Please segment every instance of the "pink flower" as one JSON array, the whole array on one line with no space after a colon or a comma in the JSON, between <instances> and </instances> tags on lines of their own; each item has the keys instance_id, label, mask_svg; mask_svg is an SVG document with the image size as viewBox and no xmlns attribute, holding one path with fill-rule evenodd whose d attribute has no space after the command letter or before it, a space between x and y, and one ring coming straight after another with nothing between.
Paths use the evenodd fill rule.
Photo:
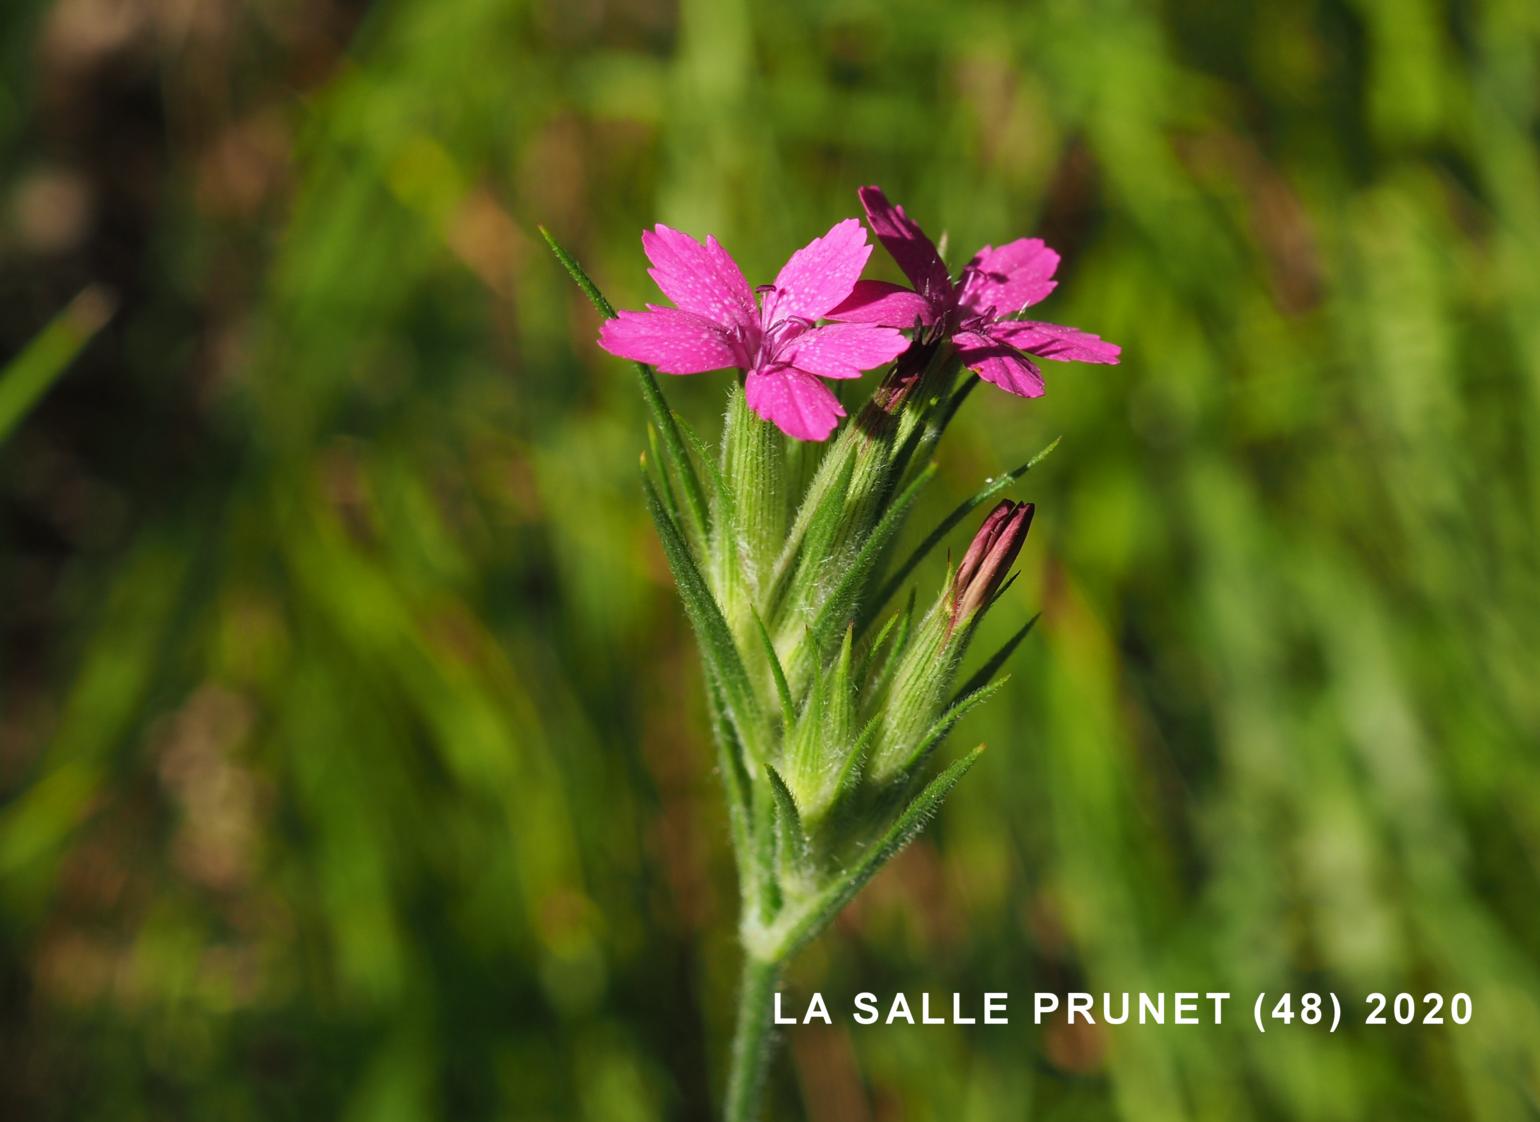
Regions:
<instances>
[{"instance_id":1,"label":"pink flower","mask_svg":"<svg viewBox=\"0 0 1540 1122\"><path fill-rule=\"evenodd\" d=\"M1029 398L1044 394L1043 374L1031 357L1112 364L1119 362L1120 347L1072 327L1008 318L1044 299L1054 288L1059 255L1038 239L1018 239L998 248L985 246L971 259L954 284L932 241L900 206L890 203L879 187L867 186L858 191L872 229L913 284L913 290L885 282L859 281L846 301L827 314L837 321L909 328L918 323L950 338L961 361L989 382L1009 392Z\"/></svg>"},{"instance_id":2,"label":"pink flower","mask_svg":"<svg viewBox=\"0 0 1540 1122\"><path fill-rule=\"evenodd\" d=\"M663 224L642 234L643 248L653 267L648 272L675 307L647 306L647 311L622 311L602 325L598 344L611 354L650 364L662 373L683 375L734 367L746 373L744 391L751 410L792 437L804 440L826 440L845 411L822 379L858 378L863 371L888 363L906 348L909 341L895 328L866 322L814 325L849 296L872 250L857 219L846 219L792 255L771 285L760 286L758 304L737 264L710 235L704 244Z\"/></svg>"}]
</instances>

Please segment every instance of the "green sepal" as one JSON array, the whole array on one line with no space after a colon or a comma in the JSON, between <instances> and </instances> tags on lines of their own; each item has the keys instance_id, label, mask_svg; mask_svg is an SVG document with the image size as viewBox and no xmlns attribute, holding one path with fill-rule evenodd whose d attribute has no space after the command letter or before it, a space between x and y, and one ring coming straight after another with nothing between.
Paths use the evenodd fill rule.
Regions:
<instances>
[{"instance_id":1,"label":"green sepal","mask_svg":"<svg viewBox=\"0 0 1540 1122\"><path fill-rule=\"evenodd\" d=\"M971 377L963 388L952 394L947 404L939 406L941 393L950 387L957 371L955 353L948 348L940 348L921 378L922 384L916 388L916 397L906 404L900 415L900 425L896 436L897 446L889 466L889 487L897 486L905 477L912 463L925 461L939 440L946 426L976 379Z\"/></svg>"}]
</instances>

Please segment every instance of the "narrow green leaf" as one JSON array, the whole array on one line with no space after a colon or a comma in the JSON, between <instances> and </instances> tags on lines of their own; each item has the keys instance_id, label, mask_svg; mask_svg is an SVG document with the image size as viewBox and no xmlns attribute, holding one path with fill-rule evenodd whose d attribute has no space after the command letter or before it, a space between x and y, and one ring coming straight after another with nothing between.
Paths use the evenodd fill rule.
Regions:
<instances>
[{"instance_id":1,"label":"narrow green leaf","mask_svg":"<svg viewBox=\"0 0 1540 1122\"><path fill-rule=\"evenodd\" d=\"M784 671L776 652L773 641L759 613L755 610L754 617L758 632L762 640L765 657L769 663L779 699L785 735L789 736L795 724L795 706Z\"/></svg>"},{"instance_id":2,"label":"narrow green leaf","mask_svg":"<svg viewBox=\"0 0 1540 1122\"><path fill-rule=\"evenodd\" d=\"M684 419L675 416L676 424L689 449L693 452L696 461L706 473L712 497L717 505L713 510L713 516L719 511L732 518L736 518L736 494L725 477L705 441Z\"/></svg>"},{"instance_id":3,"label":"narrow green leaf","mask_svg":"<svg viewBox=\"0 0 1540 1122\"><path fill-rule=\"evenodd\" d=\"M751 759L761 763L765 760L762 719L757 698L727 624L708 588L677 525L668 515L650 478L644 473L642 477L645 498L687 615L697 636L703 660L709 673L720 685L725 709L742 744Z\"/></svg>"},{"instance_id":4,"label":"narrow green leaf","mask_svg":"<svg viewBox=\"0 0 1540 1122\"><path fill-rule=\"evenodd\" d=\"M81 292L0 371L0 444L6 440L30 410L108 320L113 310L113 301L100 287L92 286Z\"/></svg>"},{"instance_id":5,"label":"narrow green leaf","mask_svg":"<svg viewBox=\"0 0 1540 1122\"><path fill-rule=\"evenodd\" d=\"M995 592L974 618L975 624L984 617L988 610L1003 598L1019 577L1019 571L1012 572L1009 576Z\"/></svg>"},{"instance_id":6,"label":"narrow green leaf","mask_svg":"<svg viewBox=\"0 0 1540 1122\"><path fill-rule=\"evenodd\" d=\"M967 398L980 383L981 379L975 376L965 378L962 384L951 394L938 419L937 426L938 436L943 433Z\"/></svg>"},{"instance_id":7,"label":"narrow green leaf","mask_svg":"<svg viewBox=\"0 0 1540 1122\"><path fill-rule=\"evenodd\" d=\"M789 920L778 934L776 953L778 958L785 958L799 949L826 927L880 868L914 838L936 813L947 796L984 750L982 744L947 768L928 784L895 821L876 844L870 847L852 867Z\"/></svg>"},{"instance_id":8,"label":"narrow green leaf","mask_svg":"<svg viewBox=\"0 0 1540 1122\"><path fill-rule=\"evenodd\" d=\"M884 645L890 636L894 634L900 620L901 612L896 612L889 615L886 621L866 646L864 654L859 666L858 676L862 682L871 680L873 666L879 656L883 653Z\"/></svg>"},{"instance_id":9,"label":"narrow green leaf","mask_svg":"<svg viewBox=\"0 0 1540 1122\"><path fill-rule=\"evenodd\" d=\"M882 713L873 715L859 734L842 768L837 784L836 801L851 796L860 785L865 773L865 767L880 728Z\"/></svg>"},{"instance_id":10,"label":"narrow green leaf","mask_svg":"<svg viewBox=\"0 0 1540 1122\"><path fill-rule=\"evenodd\" d=\"M803 828L801 816L792 793L777 770L773 766L766 769L775 803L777 824L776 832L778 856L782 868L790 872L801 873L807 868L809 856L808 842Z\"/></svg>"},{"instance_id":11,"label":"narrow green leaf","mask_svg":"<svg viewBox=\"0 0 1540 1122\"><path fill-rule=\"evenodd\" d=\"M963 716L986 701L1001 689L1009 680L1008 674L968 694L950 705L934 723L901 766L899 771L912 773L919 768Z\"/></svg>"},{"instance_id":12,"label":"narrow green leaf","mask_svg":"<svg viewBox=\"0 0 1540 1122\"><path fill-rule=\"evenodd\" d=\"M744 584L742 562L737 546L740 525L736 492L725 477L702 438L683 419L677 419L680 431L704 472L711 491L711 523L710 540L698 544L702 554L710 558L710 572L716 593L721 597L726 610L730 611L731 597L742 590Z\"/></svg>"},{"instance_id":13,"label":"narrow green leaf","mask_svg":"<svg viewBox=\"0 0 1540 1122\"><path fill-rule=\"evenodd\" d=\"M957 506L916 548L894 572L868 607L869 619L894 596L922 560L971 512L984 502L999 494L1041 462L1057 447L1062 437L1056 439L1028 460L1004 475L992 479L972 495Z\"/></svg>"},{"instance_id":14,"label":"narrow green leaf","mask_svg":"<svg viewBox=\"0 0 1540 1122\"><path fill-rule=\"evenodd\" d=\"M786 755L792 786L809 802L815 801L822 784L825 762L822 756L827 725L826 683L824 673L814 672L794 732L787 740ZM811 639L806 639L804 645L811 645Z\"/></svg>"},{"instance_id":15,"label":"narrow green leaf","mask_svg":"<svg viewBox=\"0 0 1540 1122\"><path fill-rule=\"evenodd\" d=\"M685 451L674 416L668 406L651 368L643 363L633 363L639 375L643 398L653 422L660 434L667 457L666 466L677 478L685 500L684 507L691 533L698 541L705 541L709 524L705 498L700 481ZM616 311L577 262L554 238L543 225L538 230L550 250L572 279L606 319L616 317Z\"/></svg>"},{"instance_id":16,"label":"narrow green leaf","mask_svg":"<svg viewBox=\"0 0 1540 1122\"><path fill-rule=\"evenodd\" d=\"M1034 628L1042 613L1036 613L1019 629L957 690L952 699L951 704L981 688L989 682L1005 663L1016 648Z\"/></svg>"},{"instance_id":17,"label":"narrow green leaf","mask_svg":"<svg viewBox=\"0 0 1540 1122\"><path fill-rule=\"evenodd\" d=\"M898 629L895 633L882 663L876 674L868 678L867 695L869 701L875 701L881 697L906 647L913 620L917 590L911 589L904 608L893 617L898 623Z\"/></svg>"},{"instance_id":18,"label":"narrow green leaf","mask_svg":"<svg viewBox=\"0 0 1540 1122\"><path fill-rule=\"evenodd\" d=\"M752 824L755 877L753 898L745 897L746 902L751 899L762 923L770 923L780 910L783 899L779 879L776 874L777 818L774 789L770 781L754 783L753 792L754 804ZM768 763L763 766L766 773L772 772Z\"/></svg>"},{"instance_id":19,"label":"narrow green leaf","mask_svg":"<svg viewBox=\"0 0 1540 1122\"><path fill-rule=\"evenodd\" d=\"M751 833L749 792L750 781L744 766L742 747L725 712L718 685L707 674L707 697L710 720L717 751L718 766L728 810L729 826L740 883L748 886L756 874L749 861Z\"/></svg>"},{"instance_id":20,"label":"narrow green leaf","mask_svg":"<svg viewBox=\"0 0 1540 1122\"><path fill-rule=\"evenodd\" d=\"M830 712L831 736L838 742L842 742L849 734L855 711L852 671L854 635L854 627L847 627L835 665L831 691L833 695Z\"/></svg>"},{"instance_id":21,"label":"narrow green leaf","mask_svg":"<svg viewBox=\"0 0 1540 1122\"><path fill-rule=\"evenodd\" d=\"M679 521L680 513L668 472L660 469L657 474L661 490L660 492L664 507L675 521ZM661 455L659 450L656 427L649 423L647 427L647 438L651 462L661 465L666 462ZM644 467L648 466L644 459Z\"/></svg>"},{"instance_id":22,"label":"narrow green leaf","mask_svg":"<svg viewBox=\"0 0 1540 1122\"><path fill-rule=\"evenodd\" d=\"M548 247L573 280L605 318L616 318L616 312L614 308L579 264L554 238L547 228L540 224L537 228Z\"/></svg>"}]
</instances>

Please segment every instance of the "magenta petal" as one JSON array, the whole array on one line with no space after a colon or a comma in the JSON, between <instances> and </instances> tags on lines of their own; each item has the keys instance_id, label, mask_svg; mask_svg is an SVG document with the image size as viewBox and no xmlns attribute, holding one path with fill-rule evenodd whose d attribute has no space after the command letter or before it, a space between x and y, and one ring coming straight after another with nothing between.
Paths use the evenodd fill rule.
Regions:
<instances>
[{"instance_id":1,"label":"magenta petal","mask_svg":"<svg viewBox=\"0 0 1540 1122\"><path fill-rule=\"evenodd\" d=\"M858 195L867 214L871 228L919 293L932 302L942 303L952 291L950 276L933 243L900 206L891 203L879 187L868 186L860 189Z\"/></svg>"},{"instance_id":2,"label":"magenta petal","mask_svg":"<svg viewBox=\"0 0 1540 1122\"><path fill-rule=\"evenodd\" d=\"M882 281L862 280L857 282L849 297L839 305L827 313L827 318L847 322L871 323L902 329L912 328L917 321L925 325L931 324L935 317L931 303L919 294L901 286Z\"/></svg>"},{"instance_id":3,"label":"magenta petal","mask_svg":"<svg viewBox=\"0 0 1540 1122\"><path fill-rule=\"evenodd\" d=\"M787 342L775 356L777 362L826 378L844 379L859 378L864 371L886 364L907 349L909 340L896 329L860 323L839 323L813 329Z\"/></svg>"},{"instance_id":4,"label":"magenta petal","mask_svg":"<svg viewBox=\"0 0 1540 1122\"><path fill-rule=\"evenodd\" d=\"M986 246L978 252L965 268L961 279L962 289L960 304L981 313L993 307L997 315L1010 315L1042 300L1055 288L1056 282L1052 279L1060 261L1059 255L1039 239L1018 239L998 248Z\"/></svg>"},{"instance_id":5,"label":"magenta petal","mask_svg":"<svg viewBox=\"0 0 1540 1122\"><path fill-rule=\"evenodd\" d=\"M1094 335L1071 327L1030 321L1001 321L990 326L989 335L1006 342L1025 352L1049 359L1104 364L1117 364L1120 359L1121 348Z\"/></svg>"},{"instance_id":6,"label":"magenta petal","mask_svg":"<svg viewBox=\"0 0 1540 1122\"><path fill-rule=\"evenodd\" d=\"M954 346L963 365L976 371L982 379L1018 396L1033 398L1043 396L1044 384L1041 372L1036 365L1008 344L975 332L958 332L953 337Z\"/></svg>"},{"instance_id":7,"label":"magenta petal","mask_svg":"<svg viewBox=\"0 0 1540 1122\"><path fill-rule=\"evenodd\" d=\"M642 238L644 250L654 267L648 273L664 293L678 308L729 327L752 328L758 321L754 295L737 264L712 236L708 236L704 245L688 235L661 224L652 231L644 231Z\"/></svg>"},{"instance_id":8,"label":"magenta petal","mask_svg":"<svg viewBox=\"0 0 1540 1122\"><path fill-rule=\"evenodd\" d=\"M738 365L739 357L726 331L715 323L694 314L671 308L651 306L646 312L622 311L601 325L599 343L603 349L616 356L653 365L660 372L670 374L693 374Z\"/></svg>"},{"instance_id":9,"label":"magenta petal","mask_svg":"<svg viewBox=\"0 0 1540 1122\"><path fill-rule=\"evenodd\" d=\"M744 385L747 404L760 417L774 424L788 435L800 440L821 441L827 439L845 412L833 392L815 376L787 367L776 367L766 371L750 372Z\"/></svg>"},{"instance_id":10,"label":"magenta petal","mask_svg":"<svg viewBox=\"0 0 1540 1122\"><path fill-rule=\"evenodd\" d=\"M850 294L871 253L864 228L857 219L847 219L835 224L824 236L815 239L792 255L777 275L773 307L768 318L771 323L794 316L812 320L821 318Z\"/></svg>"}]
</instances>

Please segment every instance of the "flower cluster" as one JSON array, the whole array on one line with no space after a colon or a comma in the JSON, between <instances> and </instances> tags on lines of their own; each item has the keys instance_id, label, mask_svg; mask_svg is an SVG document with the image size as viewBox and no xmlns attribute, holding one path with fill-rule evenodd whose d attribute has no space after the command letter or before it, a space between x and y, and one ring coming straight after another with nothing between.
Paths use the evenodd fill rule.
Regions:
<instances>
[{"instance_id":1,"label":"flower cluster","mask_svg":"<svg viewBox=\"0 0 1540 1122\"><path fill-rule=\"evenodd\" d=\"M860 278L872 250L860 222L848 218L792 255L770 284L754 289L722 246L660 225L642 236L651 276L673 305L615 313L575 262L552 242L552 248L606 316L598 341L607 352L636 361L652 424L643 475L644 494L699 646L742 894L740 934L747 959L725 1116L739 1122L754 1116L768 1030L765 1006L781 968L933 814L980 750L937 770L931 762L953 725L1003 684L999 672L1030 621L958 685L971 640L1007 585L1032 523L1034 505L1000 498L1048 451L990 479L905 554L897 549L906 520L935 471L932 455L967 395L982 380L1022 398L1043 393L1042 359L1117 363L1119 348L1078 329L1020 318L1054 289L1059 256L1036 238L983 247L953 279L931 239L875 186L859 192L870 227L911 283L907 286ZM668 408L653 372L688 374L731 368L742 374L729 383L725 423L715 451ZM894 608L921 561L979 507L996 501L927 609L917 612L914 593ZM886 367L854 423L838 427L845 410L828 384ZM782 435L825 445L797 451Z\"/></svg>"},{"instance_id":2,"label":"flower cluster","mask_svg":"<svg viewBox=\"0 0 1540 1122\"><path fill-rule=\"evenodd\" d=\"M918 225L874 185L858 192L871 228L915 287L859 279L872 250L857 220L845 219L792 255L771 284L751 290L736 262L710 235L704 244L663 224L642 235L651 277L675 307L651 305L644 311L623 311L602 325L599 345L614 355L649 364L664 374L686 375L734 367L745 374L744 389L750 409L796 439L822 441L846 413L823 379L853 379L898 357L911 343L900 332L913 329L917 343L949 339L961 364L995 386L1022 397L1038 397L1045 389L1035 358L1116 364L1120 348L1075 328L1015 318L1053 292L1060 256L1035 237L979 249L954 283L935 246Z\"/></svg>"}]
</instances>

